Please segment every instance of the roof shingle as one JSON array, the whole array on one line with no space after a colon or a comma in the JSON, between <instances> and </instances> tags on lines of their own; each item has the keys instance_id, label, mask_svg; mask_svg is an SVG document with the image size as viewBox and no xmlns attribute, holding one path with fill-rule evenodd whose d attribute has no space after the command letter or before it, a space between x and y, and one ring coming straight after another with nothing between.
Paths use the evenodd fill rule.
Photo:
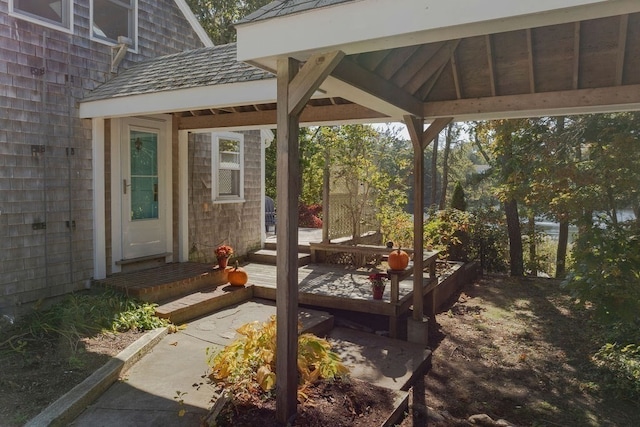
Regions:
<instances>
[{"instance_id":1,"label":"roof shingle","mask_svg":"<svg viewBox=\"0 0 640 427\"><path fill-rule=\"evenodd\" d=\"M156 58L142 62L123 72L111 80L96 88L84 98L83 102L173 90L274 78L272 74L260 69L236 60L236 44L231 44L209 47L186 51Z\"/></svg>"},{"instance_id":2,"label":"roof shingle","mask_svg":"<svg viewBox=\"0 0 640 427\"><path fill-rule=\"evenodd\" d=\"M312 9L316 9L327 6L354 1L352 0L275 0L243 18L236 23L240 24L273 18L275 17L284 16Z\"/></svg>"}]
</instances>

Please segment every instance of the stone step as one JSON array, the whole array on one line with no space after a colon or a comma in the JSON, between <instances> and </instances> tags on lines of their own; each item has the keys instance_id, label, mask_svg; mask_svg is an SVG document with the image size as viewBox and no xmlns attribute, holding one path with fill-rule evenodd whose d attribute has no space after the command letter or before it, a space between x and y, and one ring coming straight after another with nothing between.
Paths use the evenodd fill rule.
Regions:
<instances>
[{"instance_id":1,"label":"stone step","mask_svg":"<svg viewBox=\"0 0 640 427\"><path fill-rule=\"evenodd\" d=\"M276 265L277 257L277 251L272 249L261 249L251 253L248 256L249 261L262 264ZM307 265L311 262L311 255L307 253L298 253L298 267L301 267Z\"/></svg>"},{"instance_id":2,"label":"stone step","mask_svg":"<svg viewBox=\"0 0 640 427\"><path fill-rule=\"evenodd\" d=\"M173 324L180 324L195 318L211 313L229 306L249 300L253 297L253 286L250 285L244 286L220 285L195 292L161 305L156 308L156 316L170 320Z\"/></svg>"}]
</instances>

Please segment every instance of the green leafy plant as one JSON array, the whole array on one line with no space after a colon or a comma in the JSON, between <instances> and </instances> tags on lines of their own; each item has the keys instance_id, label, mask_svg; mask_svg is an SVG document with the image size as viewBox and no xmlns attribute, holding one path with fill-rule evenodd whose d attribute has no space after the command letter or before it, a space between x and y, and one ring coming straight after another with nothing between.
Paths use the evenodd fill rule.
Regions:
<instances>
[{"instance_id":1,"label":"green leafy plant","mask_svg":"<svg viewBox=\"0 0 640 427\"><path fill-rule=\"evenodd\" d=\"M129 298L113 291L108 290L97 292L84 292L72 294L68 296L60 302L47 309L36 308L30 313L22 317L14 324L0 330L0 351L15 351L23 353L28 351L30 343L47 340L52 341L62 338L68 342L73 355L77 352L79 340L84 336L88 336L106 331L113 332L122 332L130 330L143 331L167 326L169 322L165 319L161 319L155 316L156 304L141 302Z\"/></svg>"},{"instance_id":2,"label":"green leafy plant","mask_svg":"<svg viewBox=\"0 0 640 427\"><path fill-rule=\"evenodd\" d=\"M640 308L640 231L636 223L615 223L603 219L601 224L581 233L576 242L573 253L574 261L573 271L568 274L564 285L570 289L575 297L592 302L601 316L607 321L614 322L619 320L634 321L639 318Z\"/></svg>"},{"instance_id":3,"label":"green leafy plant","mask_svg":"<svg viewBox=\"0 0 640 427\"><path fill-rule=\"evenodd\" d=\"M448 257L452 251L459 252L462 250L461 246L466 246L472 222L472 214L456 209L448 209L439 211L430 212L424 227L424 233L425 245L431 246L435 249L441 251L442 257Z\"/></svg>"},{"instance_id":4,"label":"green leafy plant","mask_svg":"<svg viewBox=\"0 0 640 427\"><path fill-rule=\"evenodd\" d=\"M207 348L207 362L211 369L210 379L223 386L226 393L232 396L235 401L247 401L253 396L266 394L274 389L276 381L275 363L276 359L276 319L273 315L266 323L250 322L240 327L237 331L241 337L217 353ZM348 371L336 353L332 352L329 342L312 334L301 334L298 340L298 358L297 362L299 377L298 396L300 400L307 398L306 389L320 379L331 379L347 375Z\"/></svg>"}]
</instances>

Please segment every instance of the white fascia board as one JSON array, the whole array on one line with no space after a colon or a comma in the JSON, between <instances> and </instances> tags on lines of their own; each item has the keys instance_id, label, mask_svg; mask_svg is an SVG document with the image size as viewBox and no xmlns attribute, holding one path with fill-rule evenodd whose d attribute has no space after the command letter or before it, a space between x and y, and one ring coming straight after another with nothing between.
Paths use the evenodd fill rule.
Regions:
<instances>
[{"instance_id":1,"label":"white fascia board","mask_svg":"<svg viewBox=\"0 0 640 427\"><path fill-rule=\"evenodd\" d=\"M118 97L101 100L80 102L80 118L117 117L145 114L153 114L168 113L180 111L193 110L275 102L277 91L275 78L262 80L209 86Z\"/></svg>"},{"instance_id":2,"label":"white fascia board","mask_svg":"<svg viewBox=\"0 0 640 427\"><path fill-rule=\"evenodd\" d=\"M292 57L303 61L313 53L331 51L339 49L348 54L352 54L453 39L563 23L640 11L640 1L636 0L452 0L361 0L270 19L237 25L237 58L241 61L248 61L266 68L275 67L277 57Z\"/></svg>"},{"instance_id":3,"label":"white fascia board","mask_svg":"<svg viewBox=\"0 0 640 427\"><path fill-rule=\"evenodd\" d=\"M188 5L185 0L174 0L176 4L195 32L205 47L209 47L214 46L213 42L202 26L199 22L191 9Z\"/></svg>"}]
</instances>

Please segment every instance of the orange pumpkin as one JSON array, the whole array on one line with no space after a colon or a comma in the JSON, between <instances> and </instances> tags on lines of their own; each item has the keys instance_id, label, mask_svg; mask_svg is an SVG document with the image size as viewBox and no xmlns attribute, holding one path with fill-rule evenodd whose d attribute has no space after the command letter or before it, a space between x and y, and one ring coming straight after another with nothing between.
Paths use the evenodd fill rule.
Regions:
<instances>
[{"instance_id":1,"label":"orange pumpkin","mask_svg":"<svg viewBox=\"0 0 640 427\"><path fill-rule=\"evenodd\" d=\"M244 286L248 281L248 276L247 272L236 263L235 267L228 272L228 280L231 285L236 286Z\"/></svg>"},{"instance_id":2,"label":"orange pumpkin","mask_svg":"<svg viewBox=\"0 0 640 427\"><path fill-rule=\"evenodd\" d=\"M391 252L388 257L388 265L391 270L403 270L407 268L409 261L409 255L404 251L399 248Z\"/></svg>"}]
</instances>

